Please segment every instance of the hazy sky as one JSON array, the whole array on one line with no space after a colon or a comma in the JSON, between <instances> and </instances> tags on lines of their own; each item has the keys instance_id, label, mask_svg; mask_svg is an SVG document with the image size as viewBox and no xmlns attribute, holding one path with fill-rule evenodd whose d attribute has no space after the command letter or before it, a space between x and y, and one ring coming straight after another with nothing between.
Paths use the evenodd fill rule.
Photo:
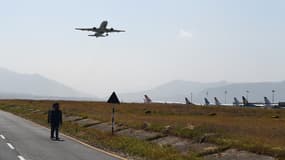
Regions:
<instances>
[{"instance_id":1,"label":"hazy sky","mask_svg":"<svg viewBox=\"0 0 285 160\"><path fill-rule=\"evenodd\" d=\"M107 95L113 90L124 92L143 90L176 79L206 82L225 80L233 82L258 81L274 81L285 80L285 0L161 0L145 0L141 1L127 0L110 0L106 1L88 0L51 0L47 1L31 0L12 0L6 1L2 0L0 7L0 67L23 73L37 73L58 81L77 89L101 97ZM98 26L102 20L108 20L110 27L127 30L127 33L115 33L106 38L99 38L89 37L87 32L74 31L74 27L89 27Z\"/></svg>"}]
</instances>

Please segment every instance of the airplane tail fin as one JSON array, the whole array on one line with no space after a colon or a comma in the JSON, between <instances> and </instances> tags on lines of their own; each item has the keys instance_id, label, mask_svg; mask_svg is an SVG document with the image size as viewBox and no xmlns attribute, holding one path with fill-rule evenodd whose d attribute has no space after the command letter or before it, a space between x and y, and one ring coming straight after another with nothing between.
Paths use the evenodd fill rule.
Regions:
<instances>
[{"instance_id":1,"label":"airplane tail fin","mask_svg":"<svg viewBox=\"0 0 285 160\"><path fill-rule=\"evenodd\" d=\"M242 97L243 103L244 105L248 105L249 102L248 101L243 95Z\"/></svg>"},{"instance_id":2,"label":"airplane tail fin","mask_svg":"<svg viewBox=\"0 0 285 160\"><path fill-rule=\"evenodd\" d=\"M217 97L214 97L216 107L217 106L221 106L221 104Z\"/></svg>"},{"instance_id":3,"label":"airplane tail fin","mask_svg":"<svg viewBox=\"0 0 285 160\"><path fill-rule=\"evenodd\" d=\"M272 105L270 101L267 97L264 97L265 105L266 107L270 107Z\"/></svg>"},{"instance_id":4,"label":"airplane tail fin","mask_svg":"<svg viewBox=\"0 0 285 160\"><path fill-rule=\"evenodd\" d=\"M186 96L185 99L186 104L192 104L188 99Z\"/></svg>"},{"instance_id":5,"label":"airplane tail fin","mask_svg":"<svg viewBox=\"0 0 285 160\"><path fill-rule=\"evenodd\" d=\"M146 95L144 95L144 103L151 103L153 101Z\"/></svg>"},{"instance_id":6,"label":"airplane tail fin","mask_svg":"<svg viewBox=\"0 0 285 160\"><path fill-rule=\"evenodd\" d=\"M234 106L240 106L240 104L239 100L235 97L234 98L234 103L233 101Z\"/></svg>"},{"instance_id":7,"label":"airplane tail fin","mask_svg":"<svg viewBox=\"0 0 285 160\"><path fill-rule=\"evenodd\" d=\"M205 104L206 106L210 105L210 103L208 99L206 98L204 98Z\"/></svg>"}]
</instances>

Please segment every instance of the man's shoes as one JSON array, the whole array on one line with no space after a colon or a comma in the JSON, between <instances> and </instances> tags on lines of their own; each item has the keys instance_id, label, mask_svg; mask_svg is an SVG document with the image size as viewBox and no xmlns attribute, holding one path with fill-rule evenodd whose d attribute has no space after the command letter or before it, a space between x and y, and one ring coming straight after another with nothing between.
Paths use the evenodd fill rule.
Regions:
<instances>
[{"instance_id":1,"label":"man's shoes","mask_svg":"<svg viewBox=\"0 0 285 160\"><path fill-rule=\"evenodd\" d=\"M56 141L60 141L60 140L57 136Z\"/></svg>"}]
</instances>

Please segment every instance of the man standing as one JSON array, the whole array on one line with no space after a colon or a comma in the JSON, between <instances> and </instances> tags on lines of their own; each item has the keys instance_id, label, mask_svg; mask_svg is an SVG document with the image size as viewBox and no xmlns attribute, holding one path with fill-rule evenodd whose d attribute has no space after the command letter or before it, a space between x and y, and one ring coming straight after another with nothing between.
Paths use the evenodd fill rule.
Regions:
<instances>
[{"instance_id":1,"label":"man standing","mask_svg":"<svg viewBox=\"0 0 285 160\"><path fill-rule=\"evenodd\" d=\"M50 125L51 129L51 133L50 138L53 139L54 139L54 133L55 131L56 140L59 140L59 128L61 124L62 126L62 113L60 109L59 110L59 105L58 103L54 103L51 110L49 110L48 115L48 122Z\"/></svg>"}]
</instances>

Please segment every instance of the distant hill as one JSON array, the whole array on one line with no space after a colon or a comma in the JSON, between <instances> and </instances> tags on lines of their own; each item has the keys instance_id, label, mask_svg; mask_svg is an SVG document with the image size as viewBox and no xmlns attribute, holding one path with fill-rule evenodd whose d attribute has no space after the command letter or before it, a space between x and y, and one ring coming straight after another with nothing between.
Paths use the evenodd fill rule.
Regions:
<instances>
[{"instance_id":1,"label":"distant hill","mask_svg":"<svg viewBox=\"0 0 285 160\"><path fill-rule=\"evenodd\" d=\"M121 98L123 101L134 102L142 102L143 100L143 95L146 94L150 96L152 100L163 101L167 101L184 102L184 98L186 97L190 97L191 91L194 95L202 91L206 88L209 88L223 86L227 84L228 83L224 81L212 83L204 83L187 81L177 80L176 81L172 81L168 83L162 85L149 90L133 93L120 94Z\"/></svg>"},{"instance_id":2,"label":"distant hill","mask_svg":"<svg viewBox=\"0 0 285 160\"><path fill-rule=\"evenodd\" d=\"M248 96L249 101L254 102L264 102L264 98L265 96L269 98L272 102L272 90L275 90L275 102L284 101L285 101L285 81L280 81L282 82L266 82L246 83L234 83L223 86L212 88L207 88L198 94L198 97L204 97L207 90L209 94L209 98L212 102L215 96L219 98L221 102L225 103L225 95L224 93L226 89L227 91L227 103L232 103L233 101L233 97L237 97L241 102L241 97L247 95L246 90L248 90L249 91Z\"/></svg>"},{"instance_id":3,"label":"distant hill","mask_svg":"<svg viewBox=\"0 0 285 160\"><path fill-rule=\"evenodd\" d=\"M259 102L263 102L263 97L266 96L271 100L272 98L272 89L276 90L275 98L275 102L281 101L285 101L285 81L279 82L269 82L247 83L229 83L224 81L213 83L201 83L197 82L185 81L176 80L162 85L149 90L134 93L130 93L120 94L121 100L128 102L143 102L143 95L146 94L154 101L177 102L184 102L184 98L187 97L190 99L190 93L192 92L193 98L193 102L198 103L204 103L204 96L205 98L208 91L208 98L213 104L213 98L216 97L223 103L233 103L233 97L237 97L241 102L241 96L246 96L246 90L250 91L248 95L250 101ZM225 99L225 89L227 91L226 102Z\"/></svg>"},{"instance_id":4,"label":"distant hill","mask_svg":"<svg viewBox=\"0 0 285 160\"><path fill-rule=\"evenodd\" d=\"M85 97L89 95L87 95L82 93L63 84L53 80L51 80L42 76L38 74L22 74L11 71L6 69L0 68L0 98L51 98L58 97L67 98L67 97L71 99L74 98Z\"/></svg>"}]
</instances>

